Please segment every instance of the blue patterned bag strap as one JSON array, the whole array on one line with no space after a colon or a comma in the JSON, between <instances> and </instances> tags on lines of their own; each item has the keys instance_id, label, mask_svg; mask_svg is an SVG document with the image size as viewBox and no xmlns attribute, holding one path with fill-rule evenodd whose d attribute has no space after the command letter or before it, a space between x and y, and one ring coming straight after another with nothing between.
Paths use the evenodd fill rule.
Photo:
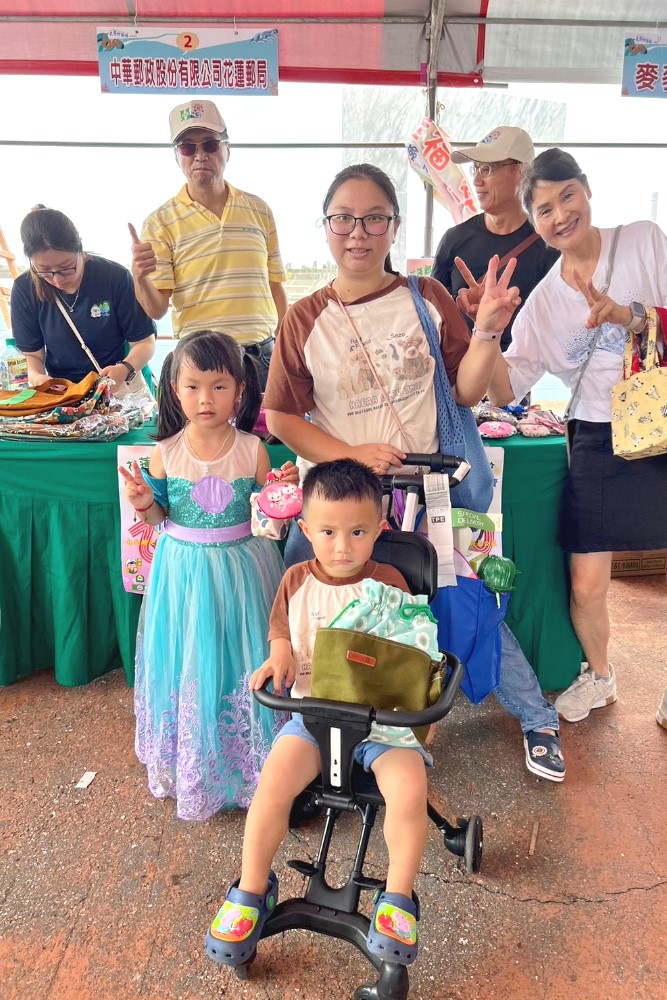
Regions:
<instances>
[{"instance_id":1,"label":"blue patterned bag strap","mask_svg":"<svg viewBox=\"0 0 667 1000\"><path fill-rule=\"evenodd\" d=\"M415 274L406 278L422 328L427 340L431 354L435 363L434 386L440 445L441 451L451 454L462 454L464 445L464 434L459 409L453 397L440 346L440 337L432 317L419 289L419 279Z\"/></svg>"},{"instance_id":2,"label":"blue patterned bag strap","mask_svg":"<svg viewBox=\"0 0 667 1000\"><path fill-rule=\"evenodd\" d=\"M434 388L438 427L439 446L442 453L459 456L466 459L472 467L470 473L456 489L455 500L457 506L481 512L488 510L493 494L494 477L471 409L460 405L455 401L448 378L440 345L440 336L419 288L418 276L409 276L407 281L420 322L435 363Z\"/></svg>"}]
</instances>

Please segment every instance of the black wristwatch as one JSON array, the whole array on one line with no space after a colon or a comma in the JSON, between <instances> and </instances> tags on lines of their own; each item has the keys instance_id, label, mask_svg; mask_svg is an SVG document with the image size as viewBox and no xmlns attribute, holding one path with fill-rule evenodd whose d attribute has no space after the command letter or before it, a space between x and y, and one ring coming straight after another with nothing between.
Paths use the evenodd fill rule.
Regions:
<instances>
[{"instance_id":1,"label":"black wristwatch","mask_svg":"<svg viewBox=\"0 0 667 1000\"><path fill-rule=\"evenodd\" d=\"M136 374L136 370L132 364L125 360L121 360L119 363L127 368L128 374L125 381L129 383L133 380Z\"/></svg>"}]
</instances>

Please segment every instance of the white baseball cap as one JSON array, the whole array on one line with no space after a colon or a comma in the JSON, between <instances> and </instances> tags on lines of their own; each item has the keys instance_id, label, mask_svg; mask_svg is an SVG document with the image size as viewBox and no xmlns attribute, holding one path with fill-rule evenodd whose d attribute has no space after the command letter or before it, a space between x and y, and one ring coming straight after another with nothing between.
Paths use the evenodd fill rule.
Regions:
<instances>
[{"instance_id":1,"label":"white baseball cap","mask_svg":"<svg viewBox=\"0 0 667 1000\"><path fill-rule=\"evenodd\" d=\"M216 106L211 100L195 99L179 105L172 110L169 116L171 143L175 143L184 132L194 128L207 129L221 136L225 134L227 130L226 125Z\"/></svg>"},{"instance_id":2,"label":"white baseball cap","mask_svg":"<svg viewBox=\"0 0 667 1000\"><path fill-rule=\"evenodd\" d=\"M530 163L535 157L535 152L531 138L526 131L520 128L509 126L500 126L490 131L476 146L452 152L452 160L456 163L462 163L470 161L489 163L512 159L522 163Z\"/></svg>"}]
</instances>

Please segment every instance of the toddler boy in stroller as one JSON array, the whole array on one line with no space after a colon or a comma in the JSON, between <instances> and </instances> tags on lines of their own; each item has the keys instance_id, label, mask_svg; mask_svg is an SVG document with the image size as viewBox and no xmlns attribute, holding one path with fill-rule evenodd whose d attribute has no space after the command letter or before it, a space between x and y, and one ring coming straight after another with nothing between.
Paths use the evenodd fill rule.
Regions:
<instances>
[{"instance_id":1,"label":"toddler boy in stroller","mask_svg":"<svg viewBox=\"0 0 667 1000\"><path fill-rule=\"evenodd\" d=\"M329 625L361 593L362 581L370 579L409 592L405 579L395 568L371 560L374 543L387 524L382 513L382 488L378 479L364 466L350 459L316 465L306 476L303 485L303 529L313 546L316 559L290 567L283 579L270 619L270 657L249 680L252 690L259 690L271 678L276 693L290 684L297 699L308 695L314 639L318 628ZM207 953L219 963L239 967L251 961L266 921L277 904L278 882L270 866L287 829L292 800L324 769L319 745L297 713L280 732L266 761L246 822L240 878L231 887L206 937ZM405 966L417 959L419 908L413 889L426 840L428 819L426 769L433 764L430 755L407 728L399 741L389 743L367 738L357 744L353 754L356 763L374 775L386 807L384 835L390 859L385 888L378 893L368 931L365 950L380 961ZM454 689L460 681L460 672L455 670Z\"/></svg>"}]
</instances>

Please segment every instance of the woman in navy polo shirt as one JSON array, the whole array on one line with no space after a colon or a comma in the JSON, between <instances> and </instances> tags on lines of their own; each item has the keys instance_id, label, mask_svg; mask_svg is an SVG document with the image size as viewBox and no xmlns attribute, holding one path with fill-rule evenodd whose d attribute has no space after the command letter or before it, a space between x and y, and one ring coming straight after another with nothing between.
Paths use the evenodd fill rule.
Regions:
<instances>
[{"instance_id":1,"label":"woman in navy polo shirt","mask_svg":"<svg viewBox=\"0 0 667 1000\"><path fill-rule=\"evenodd\" d=\"M71 220L61 212L39 206L24 218L20 231L24 251L31 268L15 280L11 296L12 330L17 346L27 357L29 381L35 387L50 377L63 378L78 382L95 368L61 312L60 303L102 369L101 374L110 377L119 387L150 361L154 353L156 326L136 301L131 273L116 262L84 252L80 235Z\"/></svg>"}]
</instances>

